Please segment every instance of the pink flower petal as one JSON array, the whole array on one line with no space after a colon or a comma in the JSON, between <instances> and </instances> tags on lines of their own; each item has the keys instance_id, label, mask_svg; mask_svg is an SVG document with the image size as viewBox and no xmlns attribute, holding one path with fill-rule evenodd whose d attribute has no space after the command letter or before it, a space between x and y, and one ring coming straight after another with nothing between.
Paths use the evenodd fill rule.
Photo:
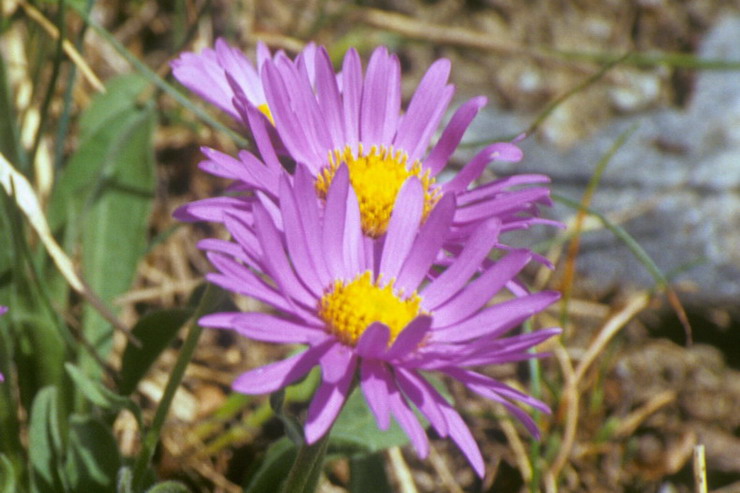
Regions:
<instances>
[{"instance_id":1,"label":"pink flower petal","mask_svg":"<svg viewBox=\"0 0 740 493\"><path fill-rule=\"evenodd\" d=\"M412 255L407 255L396 280L395 287L407 293L415 292L427 274L438 255L451 226L455 209L455 197L451 193L442 197L420 229L411 249Z\"/></svg>"},{"instance_id":2,"label":"pink flower petal","mask_svg":"<svg viewBox=\"0 0 740 493\"><path fill-rule=\"evenodd\" d=\"M379 273L386 279L392 279L396 278L404 260L407 258L418 229L422 217L424 201L424 192L420 181L415 177L410 177L402 186L395 203L388 227L380 264Z\"/></svg>"},{"instance_id":3,"label":"pink flower petal","mask_svg":"<svg viewBox=\"0 0 740 493\"><path fill-rule=\"evenodd\" d=\"M447 327L434 330L432 336L434 341L452 343L466 341L482 337L491 338L497 337L519 325L528 318L544 309L559 299L560 293L552 291L544 291L538 293L501 302L483 310L463 322Z\"/></svg>"},{"instance_id":4,"label":"pink flower petal","mask_svg":"<svg viewBox=\"0 0 740 493\"><path fill-rule=\"evenodd\" d=\"M478 112L485 105L488 100L484 97L480 96L472 99L463 104L455 113L443 132L442 135L424 162L424 168L429 169L432 176L436 176L445 166L462 139L463 135Z\"/></svg>"},{"instance_id":5,"label":"pink flower petal","mask_svg":"<svg viewBox=\"0 0 740 493\"><path fill-rule=\"evenodd\" d=\"M334 422L348 396L350 385L353 379L357 361L357 357L352 357L342 369L343 373L336 383L325 381L318 388L309 407L304 431L307 444L314 443L326 433Z\"/></svg>"},{"instance_id":6,"label":"pink flower petal","mask_svg":"<svg viewBox=\"0 0 740 493\"><path fill-rule=\"evenodd\" d=\"M286 344L304 344L313 343L328 336L321 328L313 327L264 313L256 312L245 313L239 312L233 313L223 312L204 316L198 322L201 326L206 327L228 329L234 330L242 335L251 339L268 342Z\"/></svg>"},{"instance_id":7,"label":"pink flower petal","mask_svg":"<svg viewBox=\"0 0 740 493\"><path fill-rule=\"evenodd\" d=\"M355 348L358 355L364 358L378 359L382 357L386 351L388 342L390 337L390 331L386 324L379 322L375 322L366 328L359 339Z\"/></svg>"},{"instance_id":8,"label":"pink flower petal","mask_svg":"<svg viewBox=\"0 0 740 493\"><path fill-rule=\"evenodd\" d=\"M450 406L442 406L442 410L449 427L449 435L458 446L466 457L478 476L482 478L485 474L485 464L479 448L472 435L469 428L455 409Z\"/></svg>"},{"instance_id":9,"label":"pink flower petal","mask_svg":"<svg viewBox=\"0 0 740 493\"><path fill-rule=\"evenodd\" d=\"M426 433L414 414L405 401L395 383L391 385L388 393L389 399L389 404L391 412L400 426L410 438L411 442L420 458L426 458L429 452L429 445Z\"/></svg>"},{"instance_id":10,"label":"pink flower petal","mask_svg":"<svg viewBox=\"0 0 740 493\"><path fill-rule=\"evenodd\" d=\"M396 378L401 390L414 404L429 421L440 436L441 437L446 437L448 433L448 426L439 402L444 400L432 386L422 377L415 372L407 370L402 367L398 367L395 371Z\"/></svg>"},{"instance_id":11,"label":"pink flower petal","mask_svg":"<svg viewBox=\"0 0 740 493\"><path fill-rule=\"evenodd\" d=\"M480 176L489 162L496 160L516 162L522 159L523 153L516 145L508 143L495 143L485 148L481 151L450 181L444 184L443 188L445 192L460 192L466 189L468 185Z\"/></svg>"},{"instance_id":12,"label":"pink flower petal","mask_svg":"<svg viewBox=\"0 0 740 493\"><path fill-rule=\"evenodd\" d=\"M271 393L295 382L307 374L318 362L321 357L335 342L330 340L292 357L249 371L239 376L232 385L233 389L244 394L260 394Z\"/></svg>"},{"instance_id":13,"label":"pink flower petal","mask_svg":"<svg viewBox=\"0 0 740 493\"><path fill-rule=\"evenodd\" d=\"M467 241L464 249L450 266L421 292L424 308L428 310L434 310L440 305L444 303L462 289L479 269L498 240L500 225L497 221L493 220L481 225ZM440 325L435 319L435 327Z\"/></svg>"},{"instance_id":14,"label":"pink flower petal","mask_svg":"<svg viewBox=\"0 0 740 493\"><path fill-rule=\"evenodd\" d=\"M441 307L437 307L435 311L435 325L442 327L456 323L468 317L485 305L507 282L521 271L531 258L531 252L527 250L518 250L511 253L497 262Z\"/></svg>"},{"instance_id":15,"label":"pink flower petal","mask_svg":"<svg viewBox=\"0 0 740 493\"><path fill-rule=\"evenodd\" d=\"M344 244L344 228L347 209L347 200L349 188L349 173L347 168L344 164L337 171L328 190L325 208L322 235L326 263L330 276L335 279L341 279L345 277L344 258L343 252Z\"/></svg>"},{"instance_id":16,"label":"pink flower petal","mask_svg":"<svg viewBox=\"0 0 740 493\"><path fill-rule=\"evenodd\" d=\"M390 403L389 390L393 384L393 379L391 373L383 362L372 359L363 359L361 363L361 387L367 403L375 417L379 428L386 431L390 425Z\"/></svg>"},{"instance_id":17,"label":"pink flower petal","mask_svg":"<svg viewBox=\"0 0 740 493\"><path fill-rule=\"evenodd\" d=\"M402 357L406 354L416 349L428 332L432 321L432 317L425 315L419 315L403 329L387 352L383 357L388 361Z\"/></svg>"}]
</instances>

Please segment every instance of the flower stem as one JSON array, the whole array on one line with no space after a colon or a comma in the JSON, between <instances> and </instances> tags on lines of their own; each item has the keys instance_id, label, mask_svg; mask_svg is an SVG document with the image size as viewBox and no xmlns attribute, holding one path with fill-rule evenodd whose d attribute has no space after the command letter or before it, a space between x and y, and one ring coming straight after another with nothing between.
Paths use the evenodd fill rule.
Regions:
<instances>
[{"instance_id":1,"label":"flower stem","mask_svg":"<svg viewBox=\"0 0 740 493\"><path fill-rule=\"evenodd\" d=\"M299 451L295 461L281 490L282 493L314 493L318 484L319 479L329 441L330 432L328 430L318 441L313 444L309 445L304 442Z\"/></svg>"},{"instance_id":2,"label":"flower stem","mask_svg":"<svg viewBox=\"0 0 740 493\"><path fill-rule=\"evenodd\" d=\"M142 440L142 447L135 463L132 483L135 492L141 490L147 467L154 453L163 426L176 392L182 380L187 366L192 358L203 328L196 323L192 323L166 386L163 396L159 403L151 426ZM192 320L197 320L206 313L209 308L214 304L218 291L209 283L193 315Z\"/></svg>"},{"instance_id":3,"label":"flower stem","mask_svg":"<svg viewBox=\"0 0 740 493\"><path fill-rule=\"evenodd\" d=\"M542 471L541 444L540 440L532 438L531 443L530 454L531 474L531 478L528 490L532 493L538 493L540 490L540 483L542 475ZM531 382L530 387L532 396L540 400L542 396L542 376L540 362L538 358L533 358L528 361ZM533 330L532 320L529 320L524 323L524 332L530 334ZM536 410L533 413L533 418L537 423L541 427L540 419L542 414ZM534 354L534 349L530 349L529 352Z\"/></svg>"}]
</instances>

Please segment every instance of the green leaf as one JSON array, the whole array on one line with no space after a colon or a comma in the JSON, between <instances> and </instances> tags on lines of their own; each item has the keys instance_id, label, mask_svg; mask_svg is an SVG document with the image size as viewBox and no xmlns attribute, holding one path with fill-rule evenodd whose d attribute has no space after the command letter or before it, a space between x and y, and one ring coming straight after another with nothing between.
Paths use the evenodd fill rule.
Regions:
<instances>
[{"instance_id":1,"label":"green leaf","mask_svg":"<svg viewBox=\"0 0 740 493\"><path fill-rule=\"evenodd\" d=\"M154 190L154 166L153 133L155 114L151 104L143 106L136 100L147 81L133 74L109 81L106 93L97 96L81 116L82 136L80 145L65 167L55 188L50 207L50 225L55 232L63 231L67 249L82 243L82 266L88 284L104 303L110 305L114 298L125 292L132 283L138 262L146 251L148 222ZM83 332L101 358L105 359L111 349L113 329L93 308L86 306L83 313ZM90 375L100 375L100 370L90 356L82 352L79 362L80 369Z\"/></svg>"},{"instance_id":2,"label":"green leaf","mask_svg":"<svg viewBox=\"0 0 740 493\"><path fill-rule=\"evenodd\" d=\"M275 492L279 491L281 483L285 480L297 455L297 448L293 442L285 436L274 443L269 447L259 468L249 479L244 491L244 493L254 493Z\"/></svg>"},{"instance_id":3,"label":"green leaf","mask_svg":"<svg viewBox=\"0 0 740 493\"><path fill-rule=\"evenodd\" d=\"M150 313L142 317L132 330L132 334L142 343L140 348L129 342L123 353L119 387L119 393L126 395L132 394L137 385L157 358L170 344L192 313L190 309L169 309Z\"/></svg>"},{"instance_id":4,"label":"green leaf","mask_svg":"<svg viewBox=\"0 0 740 493\"><path fill-rule=\"evenodd\" d=\"M75 414L70 417L68 442L65 467L65 472L71 491L78 492L114 492L116 484L116 475L121 465L121 460L116 441L108 427L96 418L88 415L84 416Z\"/></svg>"},{"instance_id":5,"label":"green leaf","mask_svg":"<svg viewBox=\"0 0 740 493\"><path fill-rule=\"evenodd\" d=\"M8 196L3 188L0 192L0 299L13 306L11 313L3 317L2 324L12 326L11 330L4 333L4 343L1 357L3 365L15 364L20 398L20 404L25 408L30 408L37 391L46 386L62 386L64 375L62 365L66 357L67 344L73 340L50 303L46 282L32 259L33 244L30 242L25 220L14 199ZM15 439L3 437L0 441L17 441L19 433L15 433ZM64 401L64 394L59 395Z\"/></svg>"},{"instance_id":6,"label":"green leaf","mask_svg":"<svg viewBox=\"0 0 740 493\"><path fill-rule=\"evenodd\" d=\"M118 148L113 164L108 168L89 206L82 233L83 263L85 275L89 284L102 300L109 303L117 296L128 290L133 280L137 265L146 250L148 221L154 189L154 160L152 139L154 123L154 113L150 110L134 112L124 120L126 124L111 148ZM87 336L96 345L102 357L106 357L111 345L112 330L97 312L88 307L84 315L84 329Z\"/></svg>"},{"instance_id":7,"label":"green leaf","mask_svg":"<svg viewBox=\"0 0 740 493\"><path fill-rule=\"evenodd\" d=\"M356 389L348 399L332 429L331 436L330 453L338 447L347 453L361 455L376 452L408 443L408 438L396 422L392 421L388 430L384 431L379 429L372 413L369 409L360 390Z\"/></svg>"},{"instance_id":8,"label":"green leaf","mask_svg":"<svg viewBox=\"0 0 740 493\"><path fill-rule=\"evenodd\" d=\"M125 397L116 394L101 383L91 379L75 366L68 361L65 365L65 369L76 385L79 390L93 403L102 408L112 410L116 410L124 408L128 405L129 400Z\"/></svg>"},{"instance_id":9,"label":"green leaf","mask_svg":"<svg viewBox=\"0 0 740 493\"><path fill-rule=\"evenodd\" d=\"M120 395L107 388L101 383L92 379L71 363L67 362L65 368L78 390L90 401L101 408L112 411L118 411L122 409L128 409L133 413L140 427L142 424L141 411L137 404L132 401L129 397Z\"/></svg>"},{"instance_id":10,"label":"green leaf","mask_svg":"<svg viewBox=\"0 0 740 493\"><path fill-rule=\"evenodd\" d=\"M350 470L350 478L349 491L352 493L392 493L393 491L387 476L384 464L384 457L379 453L375 453L370 455L358 457L352 457L349 462Z\"/></svg>"},{"instance_id":11,"label":"green leaf","mask_svg":"<svg viewBox=\"0 0 740 493\"><path fill-rule=\"evenodd\" d=\"M182 483L175 481L166 481L154 485L153 487L147 490L147 493L191 493L189 489Z\"/></svg>"},{"instance_id":12,"label":"green leaf","mask_svg":"<svg viewBox=\"0 0 740 493\"><path fill-rule=\"evenodd\" d=\"M0 493L16 493L18 490L14 468L9 458L5 455L1 453L0 458Z\"/></svg>"},{"instance_id":13,"label":"green leaf","mask_svg":"<svg viewBox=\"0 0 740 493\"><path fill-rule=\"evenodd\" d=\"M131 125L131 119L141 115L143 110L137 106L136 97L146 86L146 80L136 75L127 75L110 80L106 87L106 93L97 95L93 101L80 117L81 133L79 146L69 159L56 182L49 208L49 222L52 229L56 231L63 225L74 226L72 235L75 239L80 232L78 223L81 219L86 204L90 203L106 172L115 168L115 160L122 147L126 145L124 134Z\"/></svg>"},{"instance_id":14,"label":"green leaf","mask_svg":"<svg viewBox=\"0 0 740 493\"><path fill-rule=\"evenodd\" d=\"M31 477L33 490L40 493L64 492L65 490L60 473L61 467L62 443L59 417L58 412L58 396L56 387L49 386L42 389L37 393L32 405L29 429L29 456L31 468Z\"/></svg>"}]
</instances>

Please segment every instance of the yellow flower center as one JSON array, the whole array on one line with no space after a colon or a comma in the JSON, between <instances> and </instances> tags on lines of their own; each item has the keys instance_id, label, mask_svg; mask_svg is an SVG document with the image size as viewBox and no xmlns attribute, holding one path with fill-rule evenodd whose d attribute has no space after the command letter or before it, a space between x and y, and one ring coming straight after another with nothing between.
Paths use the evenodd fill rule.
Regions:
<instances>
[{"instance_id":1,"label":"yellow flower center","mask_svg":"<svg viewBox=\"0 0 740 493\"><path fill-rule=\"evenodd\" d=\"M257 109L265 115L269 120L272 124L274 126L275 124L273 116L267 103L264 103L257 106Z\"/></svg>"},{"instance_id":2,"label":"yellow flower center","mask_svg":"<svg viewBox=\"0 0 740 493\"><path fill-rule=\"evenodd\" d=\"M329 165L321 170L315 184L319 197L325 199L334 176L342 163L347 163L350 181L357 196L360 208L362 229L365 234L374 238L380 237L386 232L397 196L402 186L409 177L416 176L421 181L424 192L424 201L423 218L424 220L442 195L435 183L435 179L429 175L429 170L424 171L419 160L415 161L411 166L407 165L408 153L383 146L373 146L366 155L360 143L357 156L348 145L343 151L338 150L330 151L328 159Z\"/></svg>"},{"instance_id":3,"label":"yellow flower center","mask_svg":"<svg viewBox=\"0 0 740 493\"><path fill-rule=\"evenodd\" d=\"M377 281L373 281L371 271L366 271L349 282L336 280L332 288L319 300L318 314L326 322L328 330L344 344L354 346L370 324L380 322L388 326L390 330L389 346L398 335L420 312L421 298L414 292L410 297L403 297L403 293L396 293L393 288L393 281L381 287Z\"/></svg>"}]
</instances>

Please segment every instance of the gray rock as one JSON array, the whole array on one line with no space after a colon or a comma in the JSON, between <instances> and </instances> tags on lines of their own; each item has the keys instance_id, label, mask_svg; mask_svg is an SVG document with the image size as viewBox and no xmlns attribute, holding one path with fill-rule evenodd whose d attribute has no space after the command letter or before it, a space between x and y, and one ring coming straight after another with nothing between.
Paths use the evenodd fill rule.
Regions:
<instances>
[{"instance_id":1,"label":"gray rock","mask_svg":"<svg viewBox=\"0 0 740 493\"><path fill-rule=\"evenodd\" d=\"M684 295L689 302L740 305L740 154L740 71L704 71L698 73L694 94L686 110L663 109L620 117L588 138L564 152L533 138L524 141L525 161L515 165L493 165L496 173L543 172L553 177L553 191L579 200L599 161L623 133L636 126L635 132L610 161L592 206L605 214L628 217L621 225L637 239L666 275L698 262L675 279L696 287ZM623 244L607 231L596 231L584 236L578 264L581 273L598 288L607 289L614 285L653 286L653 279ZM740 60L740 17L728 17L719 22L703 40L699 55L708 59ZM502 132L491 130L526 128L528 120L489 108L477 120L469 138L479 140ZM573 210L557 204L550 213L561 220L572 217Z\"/></svg>"}]
</instances>

